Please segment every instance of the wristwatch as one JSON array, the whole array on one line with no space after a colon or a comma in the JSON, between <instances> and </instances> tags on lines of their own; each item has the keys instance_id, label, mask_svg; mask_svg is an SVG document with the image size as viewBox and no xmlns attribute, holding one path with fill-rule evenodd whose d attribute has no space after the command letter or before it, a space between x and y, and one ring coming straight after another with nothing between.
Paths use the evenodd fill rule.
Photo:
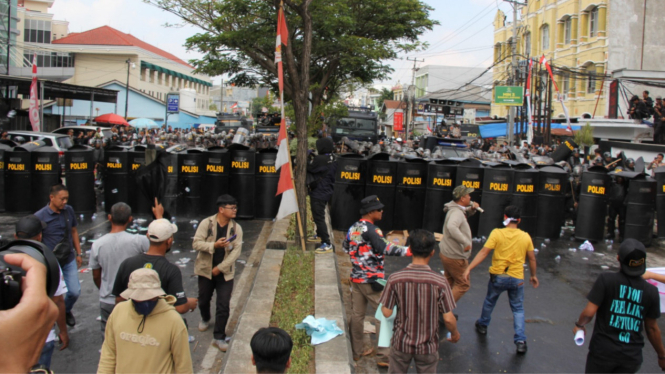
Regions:
<instances>
[{"instance_id":1,"label":"wristwatch","mask_svg":"<svg viewBox=\"0 0 665 374\"><path fill-rule=\"evenodd\" d=\"M76 257L82 257L82 254L76 254Z\"/></svg>"},{"instance_id":2,"label":"wristwatch","mask_svg":"<svg viewBox=\"0 0 665 374\"><path fill-rule=\"evenodd\" d=\"M577 324L579 323L576 321L575 324L576 327L580 328L584 328L584 325Z\"/></svg>"}]
</instances>

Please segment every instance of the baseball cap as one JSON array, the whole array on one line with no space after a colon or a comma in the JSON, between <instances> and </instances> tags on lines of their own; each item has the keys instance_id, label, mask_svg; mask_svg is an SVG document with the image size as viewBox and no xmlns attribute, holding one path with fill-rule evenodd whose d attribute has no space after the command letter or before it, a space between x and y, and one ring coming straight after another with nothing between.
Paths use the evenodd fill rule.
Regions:
<instances>
[{"instance_id":1,"label":"baseball cap","mask_svg":"<svg viewBox=\"0 0 665 374\"><path fill-rule=\"evenodd\" d=\"M141 268L132 272L129 277L128 288L119 295L127 300L144 301L165 295L166 293L161 287L160 279L158 274L155 270L146 268Z\"/></svg>"},{"instance_id":2,"label":"baseball cap","mask_svg":"<svg viewBox=\"0 0 665 374\"><path fill-rule=\"evenodd\" d=\"M178 230L176 225L165 219L157 219L150 223L148 230L148 236L151 242L162 242L172 237Z\"/></svg>"},{"instance_id":3,"label":"baseball cap","mask_svg":"<svg viewBox=\"0 0 665 374\"><path fill-rule=\"evenodd\" d=\"M385 205L381 203L376 195L370 195L361 200L361 207L360 214L363 215L373 211L383 209Z\"/></svg>"},{"instance_id":4,"label":"baseball cap","mask_svg":"<svg viewBox=\"0 0 665 374\"><path fill-rule=\"evenodd\" d=\"M628 276L637 277L643 275L646 270L646 253L644 245L640 242L634 239L626 239L621 243L619 251L619 259L622 272Z\"/></svg>"},{"instance_id":5,"label":"baseball cap","mask_svg":"<svg viewBox=\"0 0 665 374\"><path fill-rule=\"evenodd\" d=\"M16 234L18 238L25 239L29 239L34 237L41 233L47 227L46 223L42 221L34 215L29 215L20 219L15 225L16 229Z\"/></svg>"},{"instance_id":6,"label":"baseball cap","mask_svg":"<svg viewBox=\"0 0 665 374\"><path fill-rule=\"evenodd\" d=\"M453 197L456 201L462 197L475 191L475 189L473 188L466 187L462 185L458 185L453 191Z\"/></svg>"}]
</instances>

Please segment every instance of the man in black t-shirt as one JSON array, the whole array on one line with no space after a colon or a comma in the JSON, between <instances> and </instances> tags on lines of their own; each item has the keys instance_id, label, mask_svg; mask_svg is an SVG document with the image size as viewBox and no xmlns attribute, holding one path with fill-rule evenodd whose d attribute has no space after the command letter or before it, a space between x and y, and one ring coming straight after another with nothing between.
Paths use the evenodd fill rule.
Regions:
<instances>
[{"instance_id":1,"label":"man in black t-shirt","mask_svg":"<svg viewBox=\"0 0 665 374\"><path fill-rule=\"evenodd\" d=\"M125 300L119 295L128 288L130 274L135 270L142 268L147 268L155 270L159 275L162 287L167 294L175 296L177 300L174 306L179 313L183 314L189 311L193 311L197 306L197 298L187 298L184 291L181 272L177 266L171 263L165 258L165 254L170 251L173 243L173 236L177 231L177 226L164 219L158 219L149 224L147 235L150 245L147 253L138 255L128 258L121 263L115 281L112 294L116 296L116 304Z\"/></svg>"},{"instance_id":2,"label":"man in black t-shirt","mask_svg":"<svg viewBox=\"0 0 665 374\"><path fill-rule=\"evenodd\" d=\"M596 316L586 364L586 373L610 373L614 372L633 373L639 370L643 361L642 354L645 339L641 331L646 330L647 337L658 355L658 365L665 371L665 349L662 342L661 333L656 320L661 315L659 293L656 287L648 283L641 277L646 269L646 252L643 244L633 239L627 239L622 243L617 257L620 264L620 272L600 274L587 297L589 301L576 323L573 332L586 331L584 326Z\"/></svg>"}]
</instances>

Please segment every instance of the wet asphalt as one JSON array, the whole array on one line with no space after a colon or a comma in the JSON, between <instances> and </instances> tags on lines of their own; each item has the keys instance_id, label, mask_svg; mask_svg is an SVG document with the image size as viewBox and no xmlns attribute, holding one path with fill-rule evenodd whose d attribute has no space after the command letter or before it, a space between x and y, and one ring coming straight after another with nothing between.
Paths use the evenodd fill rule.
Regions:
<instances>
[{"instance_id":1,"label":"wet asphalt","mask_svg":"<svg viewBox=\"0 0 665 374\"><path fill-rule=\"evenodd\" d=\"M582 347L578 347L573 340L572 329L586 303L586 295L600 273L618 271L617 253L619 244L607 245L603 242L595 244L594 253L577 249L583 242L570 240L570 233L566 232L561 239L546 243L535 239L534 244L537 248L537 274L540 284L536 290L529 284L525 286L524 306L526 319L526 333L528 340L528 352L524 355L517 355L515 351L512 313L509 306L507 294L501 294L493 313L487 336L477 335L474 325L480 314L487 291L491 255L471 272L471 289L460 299L454 312L459 315L458 327L462 338L455 344L445 341L445 331L441 331L438 372L445 373L481 372L486 373L520 372L524 373L575 372L584 372L589 342L593 328L593 321L587 328L587 339ZM661 372L657 362L657 355L645 336L644 359L640 372ZM386 257L386 271L387 275L403 268L411 262L409 258L397 257ZM649 248L648 267L662 266L663 260L657 248ZM437 255L430 262L430 267L436 271L444 270ZM471 260L482 247L482 242L474 242ZM660 329L665 332L665 319L659 318ZM529 270L525 267L525 280L530 275ZM568 249L575 247L577 251L573 252ZM409 372L416 372L412 366Z\"/></svg>"},{"instance_id":2,"label":"wet asphalt","mask_svg":"<svg viewBox=\"0 0 665 374\"><path fill-rule=\"evenodd\" d=\"M79 222L78 228L82 242L85 236L85 244L81 245L84 253L83 265L79 272L79 279L81 283L81 295L73 309L73 313L76 319L76 326L68 329L70 340L69 347L61 352L57 346L52 358L51 369L58 373L93 373L97 371L102 343L101 323L98 319L100 313L99 302L99 292L92 279L92 272L87 268L92 242L110 231L111 225L99 204L95 219L90 215L85 215ZM179 264L187 297L198 297L197 278L194 274L194 265L196 254L191 247L196 223L209 215L203 215L199 217L175 217L179 230L176 234L174 245L166 257L173 263ZM190 344L195 371L199 370L202 361L211 343L214 324L205 332L199 332L197 328L200 318L199 309L183 315L189 326L189 333L194 339ZM264 225L265 221L251 220L238 220L244 231L242 252L237 262L235 279L239 279L245 269L245 265ZM0 235L4 238L12 238L15 230L15 223L22 215L3 213L0 217ZM135 217L135 221L141 222L140 227L129 228L130 233L145 235L152 217L141 216ZM211 313L214 315L214 295L213 297Z\"/></svg>"}]
</instances>

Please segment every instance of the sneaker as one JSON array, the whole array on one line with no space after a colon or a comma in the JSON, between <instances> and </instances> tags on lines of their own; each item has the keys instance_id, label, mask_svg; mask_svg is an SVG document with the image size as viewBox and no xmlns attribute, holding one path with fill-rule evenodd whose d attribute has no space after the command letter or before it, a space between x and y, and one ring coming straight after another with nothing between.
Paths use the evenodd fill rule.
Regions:
<instances>
[{"instance_id":1,"label":"sneaker","mask_svg":"<svg viewBox=\"0 0 665 374\"><path fill-rule=\"evenodd\" d=\"M230 343L231 339L231 338L230 336L226 336L224 340L226 343Z\"/></svg>"},{"instance_id":2,"label":"sneaker","mask_svg":"<svg viewBox=\"0 0 665 374\"><path fill-rule=\"evenodd\" d=\"M482 325L477 322L476 321L475 325L477 333L481 334L482 335L486 335L487 333L487 326Z\"/></svg>"},{"instance_id":3,"label":"sneaker","mask_svg":"<svg viewBox=\"0 0 665 374\"><path fill-rule=\"evenodd\" d=\"M198 330L202 332L206 331L209 327L209 321L203 321L203 320L199 323L198 328Z\"/></svg>"},{"instance_id":4,"label":"sneaker","mask_svg":"<svg viewBox=\"0 0 665 374\"><path fill-rule=\"evenodd\" d=\"M519 341L515 343L516 345L516 352L519 354L525 354L527 351L527 343L524 341Z\"/></svg>"},{"instance_id":5,"label":"sneaker","mask_svg":"<svg viewBox=\"0 0 665 374\"><path fill-rule=\"evenodd\" d=\"M333 250L333 248L331 244L326 243L322 243L320 247L315 250L315 253L320 254L331 253Z\"/></svg>"},{"instance_id":6,"label":"sneaker","mask_svg":"<svg viewBox=\"0 0 665 374\"><path fill-rule=\"evenodd\" d=\"M223 340L219 339L214 339L212 345L216 347L221 350L219 351L225 352L228 350L229 344Z\"/></svg>"},{"instance_id":7,"label":"sneaker","mask_svg":"<svg viewBox=\"0 0 665 374\"><path fill-rule=\"evenodd\" d=\"M66 324L71 327L75 326L76 325L76 321L75 318L71 312L67 312L66 315Z\"/></svg>"}]
</instances>

